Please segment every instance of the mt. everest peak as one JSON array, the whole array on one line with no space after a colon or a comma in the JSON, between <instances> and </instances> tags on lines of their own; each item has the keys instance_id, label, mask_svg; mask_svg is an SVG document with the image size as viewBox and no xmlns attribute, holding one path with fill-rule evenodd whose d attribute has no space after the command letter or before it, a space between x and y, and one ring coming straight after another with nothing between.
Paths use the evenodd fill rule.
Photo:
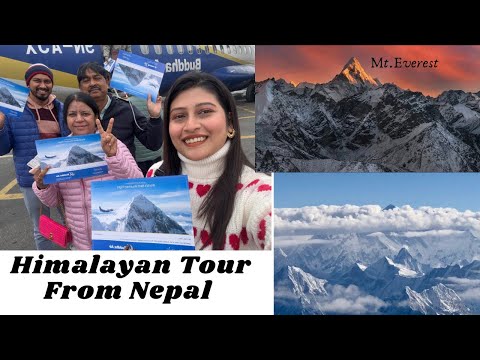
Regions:
<instances>
[{"instance_id":1,"label":"mt. everest peak","mask_svg":"<svg viewBox=\"0 0 480 360\"><path fill-rule=\"evenodd\" d=\"M352 57L346 64L343 68L340 74L335 77L333 81L338 80L348 81L350 84L357 85L359 84L364 85L379 86L381 85L380 81L374 79L374 78L367 74L363 67L361 65L357 58Z\"/></svg>"}]
</instances>

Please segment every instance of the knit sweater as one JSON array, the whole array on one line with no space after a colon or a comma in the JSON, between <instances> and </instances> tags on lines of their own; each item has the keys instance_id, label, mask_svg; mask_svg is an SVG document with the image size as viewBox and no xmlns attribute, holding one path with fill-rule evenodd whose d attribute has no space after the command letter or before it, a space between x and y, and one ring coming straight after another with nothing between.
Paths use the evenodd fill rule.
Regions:
<instances>
[{"instance_id":1,"label":"knit sweater","mask_svg":"<svg viewBox=\"0 0 480 360\"><path fill-rule=\"evenodd\" d=\"M224 250L270 250L272 245L271 216L272 212L271 193L271 178L265 174L257 173L251 168L244 166L238 183L236 187L237 191L232 216L226 228ZM210 230L204 219L199 218L199 209L203 200L223 171L225 165L225 158L231 143L227 141L225 145L216 153L205 159L198 161L189 160L179 153L181 161L182 173L188 176L192 210L194 239L196 250L200 249L206 244L204 250L212 250L212 241L210 237ZM156 169L160 167L162 162L158 162L149 169L147 177L153 176Z\"/></svg>"}]
</instances>

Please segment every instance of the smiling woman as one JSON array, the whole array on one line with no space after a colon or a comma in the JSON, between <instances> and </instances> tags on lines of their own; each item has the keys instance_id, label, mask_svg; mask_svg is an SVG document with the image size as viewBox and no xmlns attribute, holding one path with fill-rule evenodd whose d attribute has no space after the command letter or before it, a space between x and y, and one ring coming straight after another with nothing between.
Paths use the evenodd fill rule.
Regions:
<instances>
[{"instance_id":1,"label":"smiling woman","mask_svg":"<svg viewBox=\"0 0 480 360\"><path fill-rule=\"evenodd\" d=\"M99 110L94 100L89 96L83 94L76 97L68 97L64 107L68 109L66 117L67 124L73 135L82 135L95 133L96 128L95 119L99 117Z\"/></svg>"},{"instance_id":2,"label":"smiling woman","mask_svg":"<svg viewBox=\"0 0 480 360\"><path fill-rule=\"evenodd\" d=\"M192 71L180 77L173 85L165 100L164 129L164 161L153 165L147 173L147 177L154 176L188 174L194 229L195 245L197 249L229 250L250 249L271 249L271 179L266 175L254 172L241 147L239 122L236 106L231 93L218 79L211 75Z\"/></svg>"}]
</instances>

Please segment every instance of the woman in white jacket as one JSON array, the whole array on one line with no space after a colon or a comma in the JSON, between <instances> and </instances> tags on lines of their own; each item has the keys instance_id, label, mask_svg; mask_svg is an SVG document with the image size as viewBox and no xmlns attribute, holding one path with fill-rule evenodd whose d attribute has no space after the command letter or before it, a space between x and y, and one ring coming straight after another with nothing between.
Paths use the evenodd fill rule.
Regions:
<instances>
[{"instance_id":1,"label":"woman in white jacket","mask_svg":"<svg viewBox=\"0 0 480 360\"><path fill-rule=\"evenodd\" d=\"M154 164L147 173L147 177L153 176L186 174L189 180L190 194L193 218L195 245L197 249L216 250L271 249L271 177L253 171L241 147L240 129L236 107L233 97L224 84L212 75L199 72L190 72L177 79L170 90L165 100L163 153L164 161Z\"/></svg>"}]
</instances>

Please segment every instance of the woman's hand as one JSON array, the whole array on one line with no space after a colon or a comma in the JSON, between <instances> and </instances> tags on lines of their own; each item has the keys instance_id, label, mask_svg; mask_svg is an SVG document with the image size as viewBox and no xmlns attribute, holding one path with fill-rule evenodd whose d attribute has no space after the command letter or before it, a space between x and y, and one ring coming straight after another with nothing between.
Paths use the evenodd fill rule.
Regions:
<instances>
[{"instance_id":1,"label":"woman's hand","mask_svg":"<svg viewBox=\"0 0 480 360\"><path fill-rule=\"evenodd\" d=\"M96 125L99 132L101 136L101 145L103 150L107 156L107 157L111 157L116 155L117 151L117 138L111 133L113 128L114 118L110 118L106 132L103 128L99 119L96 119Z\"/></svg>"},{"instance_id":2,"label":"woman's hand","mask_svg":"<svg viewBox=\"0 0 480 360\"><path fill-rule=\"evenodd\" d=\"M51 167L50 166L46 166L44 170L41 170L40 167L33 168L31 172L33 173L37 188L41 190L45 189L50 185L45 185L43 181L45 175Z\"/></svg>"},{"instance_id":3,"label":"woman's hand","mask_svg":"<svg viewBox=\"0 0 480 360\"><path fill-rule=\"evenodd\" d=\"M161 113L162 104L162 100L161 96L157 96L156 102L154 103L153 104L151 94L148 94L147 99L147 107L149 114L151 118L159 118Z\"/></svg>"}]
</instances>

